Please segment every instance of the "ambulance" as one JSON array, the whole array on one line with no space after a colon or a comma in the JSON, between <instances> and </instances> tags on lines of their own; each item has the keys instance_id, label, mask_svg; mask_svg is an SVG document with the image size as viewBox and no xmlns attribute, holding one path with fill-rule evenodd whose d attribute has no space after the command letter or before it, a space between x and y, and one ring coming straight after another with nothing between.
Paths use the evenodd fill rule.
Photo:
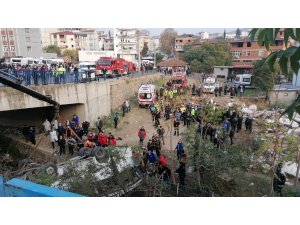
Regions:
<instances>
[{"instance_id":1,"label":"ambulance","mask_svg":"<svg viewBox=\"0 0 300 225\"><path fill-rule=\"evenodd\" d=\"M147 106L153 103L155 103L156 97L156 89L155 85L151 84L144 84L146 85L141 85L138 92L138 100L139 106Z\"/></svg>"}]
</instances>

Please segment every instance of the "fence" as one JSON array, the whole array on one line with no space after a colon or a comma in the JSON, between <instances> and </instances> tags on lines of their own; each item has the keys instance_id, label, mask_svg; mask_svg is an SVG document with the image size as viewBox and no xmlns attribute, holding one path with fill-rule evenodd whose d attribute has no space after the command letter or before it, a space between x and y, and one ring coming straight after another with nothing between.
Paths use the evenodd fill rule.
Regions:
<instances>
[{"instance_id":1,"label":"fence","mask_svg":"<svg viewBox=\"0 0 300 225\"><path fill-rule=\"evenodd\" d=\"M19 70L2 70L8 74L8 76L16 78L22 80L21 84L26 86L37 85L59 84L72 83L78 83L76 82L83 83L81 82L105 81L103 77L99 75L99 78L92 79L87 78L83 78L82 73L79 73L78 77L78 81L75 80L75 73L71 71L67 71L67 72L57 76L54 75L53 71L47 71L43 72L39 71L34 72L31 70L26 72L24 68ZM130 74L129 74L125 76L134 77L154 74L157 72L154 70L150 71L148 71L134 72ZM0 87L5 85L1 84L0 83ZM115 77L117 78L113 78L113 79L117 79L120 77ZM111 78L107 78L108 81Z\"/></svg>"}]
</instances>

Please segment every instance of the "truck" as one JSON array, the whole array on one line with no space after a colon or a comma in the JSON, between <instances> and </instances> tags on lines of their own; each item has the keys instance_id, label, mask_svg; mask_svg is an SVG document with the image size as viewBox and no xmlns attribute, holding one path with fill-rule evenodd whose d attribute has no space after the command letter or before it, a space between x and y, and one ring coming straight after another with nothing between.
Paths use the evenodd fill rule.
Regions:
<instances>
[{"instance_id":1,"label":"truck","mask_svg":"<svg viewBox=\"0 0 300 225\"><path fill-rule=\"evenodd\" d=\"M175 87L181 87L183 88L187 86L187 76L185 74L177 72L178 73L174 73L171 77L172 85Z\"/></svg>"},{"instance_id":2,"label":"truck","mask_svg":"<svg viewBox=\"0 0 300 225\"><path fill-rule=\"evenodd\" d=\"M101 58L97 61L96 70L96 75L102 76L103 74L102 69L104 68L107 70L106 75L107 73L107 77L114 77L119 76L126 75L132 72L134 68L135 67L131 64L132 63L121 58L105 57L99 57Z\"/></svg>"}]
</instances>

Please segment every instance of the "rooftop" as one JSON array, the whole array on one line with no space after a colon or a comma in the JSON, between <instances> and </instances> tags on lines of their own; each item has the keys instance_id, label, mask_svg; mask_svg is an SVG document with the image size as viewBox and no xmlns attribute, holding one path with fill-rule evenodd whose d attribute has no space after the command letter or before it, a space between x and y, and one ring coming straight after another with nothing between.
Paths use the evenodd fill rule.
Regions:
<instances>
[{"instance_id":1,"label":"rooftop","mask_svg":"<svg viewBox=\"0 0 300 225\"><path fill-rule=\"evenodd\" d=\"M63 31L61 32L57 32L51 34L60 35L75 35L75 33L70 31Z\"/></svg>"}]
</instances>

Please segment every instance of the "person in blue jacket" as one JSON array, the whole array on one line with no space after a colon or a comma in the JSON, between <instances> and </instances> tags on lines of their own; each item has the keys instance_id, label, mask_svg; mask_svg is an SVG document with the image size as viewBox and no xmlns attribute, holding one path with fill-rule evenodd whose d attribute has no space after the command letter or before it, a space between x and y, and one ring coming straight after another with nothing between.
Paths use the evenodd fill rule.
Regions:
<instances>
[{"instance_id":1,"label":"person in blue jacket","mask_svg":"<svg viewBox=\"0 0 300 225\"><path fill-rule=\"evenodd\" d=\"M180 141L179 139L179 141L175 149L177 152L177 159L179 160L181 156L184 152L184 146L181 139Z\"/></svg>"}]
</instances>

